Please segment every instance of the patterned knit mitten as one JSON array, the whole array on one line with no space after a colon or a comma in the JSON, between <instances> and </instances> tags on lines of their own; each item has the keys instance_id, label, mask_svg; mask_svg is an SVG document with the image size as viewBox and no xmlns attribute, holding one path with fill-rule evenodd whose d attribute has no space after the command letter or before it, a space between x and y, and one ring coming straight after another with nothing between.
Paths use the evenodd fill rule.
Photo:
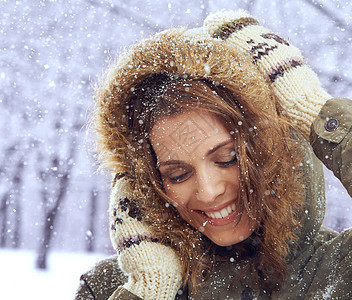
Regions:
<instances>
[{"instance_id":1,"label":"patterned knit mitten","mask_svg":"<svg viewBox=\"0 0 352 300\"><path fill-rule=\"evenodd\" d=\"M142 222L140 211L133 198L130 181L125 177L117 179L112 190L110 204L110 225L111 223L110 236L113 244L119 255L119 266L124 273L128 276L128 281L123 287L143 299L174 299L181 284L182 277L180 261L172 248L161 244L154 238L152 232L149 227Z\"/></svg>"},{"instance_id":2,"label":"patterned knit mitten","mask_svg":"<svg viewBox=\"0 0 352 300\"><path fill-rule=\"evenodd\" d=\"M238 11L221 11L208 16L204 22L205 29L213 38L217 38L229 43L238 50L244 52L252 57L253 62L271 85L276 95L287 113L293 122L295 127L300 129L307 139L309 136L310 128L321 108L328 99L332 98L321 86L321 84L317 76L309 66L305 63L300 51L285 40L264 27L260 26L259 22L242 9Z\"/></svg>"}]
</instances>

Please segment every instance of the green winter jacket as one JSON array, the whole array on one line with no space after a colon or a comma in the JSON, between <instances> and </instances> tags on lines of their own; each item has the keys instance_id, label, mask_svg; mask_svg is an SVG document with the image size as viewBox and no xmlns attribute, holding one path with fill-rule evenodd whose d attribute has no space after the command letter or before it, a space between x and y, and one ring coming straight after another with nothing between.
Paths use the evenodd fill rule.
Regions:
<instances>
[{"instance_id":1,"label":"green winter jacket","mask_svg":"<svg viewBox=\"0 0 352 300\"><path fill-rule=\"evenodd\" d=\"M311 135L311 148L308 144L302 168L305 180L305 203L302 210L303 218L303 223L299 233L299 240L295 245L291 255L288 259L287 277L281 289L269 296L262 292L252 280L251 274L245 274L243 278L230 287L235 271L239 269L233 259L223 260L217 262L204 287L196 294L192 294L185 290L179 292L175 299L295 299L352 299L352 228L339 234L321 226L324 217L325 205L325 188L323 171L321 161L339 178L352 197L352 101L344 98L336 98L328 101L324 106L312 126ZM117 257L113 256L99 263L90 271L82 275L75 299L141 299L121 287L128 278L118 269ZM231 256L231 249L227 248L222 249L222 256ZM334 203L338 206L338 198Z\"/></svg>"}]
</instances>

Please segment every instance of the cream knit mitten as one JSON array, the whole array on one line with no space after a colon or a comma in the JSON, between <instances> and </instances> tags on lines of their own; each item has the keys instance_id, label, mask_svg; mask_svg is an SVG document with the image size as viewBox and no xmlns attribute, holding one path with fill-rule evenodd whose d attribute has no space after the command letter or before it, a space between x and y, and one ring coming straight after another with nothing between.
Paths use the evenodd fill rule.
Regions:
<instances>
[{"instance_id":1,"label":"cream knit mitten","mask_svg":"<svg viewBox=\"0 0 352 300\"><path fill-rule=\"evenodd\" d=\"M205 31L213 37L224 40L224 42L232 44L237 50L242 51L250 55L254 64L271 85L274 92L290 118L294 122L293 126L300 129L308 139L311 125L318 114L321 108L328 99L332 97L323 89L317 76L309 66L305 63L300 51L285 40L264 27L260 26L259 22L242 9L238 11L222 11L211 15L206 18L204 22Z\"/></svg>"},{"instance_id":2,"label":"cream knit mitten","mask_svg":"<svg viewBox=\"0 0 352 300\"><path fill-rule=\"evenodd\" d=\"M123 287L143 299L174 299L181 284L182 277L181 272L181 264L175 252L172 248L158 243L149 227L142 222L141 214L132 197L132 193L130 181L125 176L116 180L115 184L112 190L110 205L110 222L111 226L110 233L111 239L115 248L119 254L119 268L128 275L128 281Z\"/></svg>"}]
</instances>

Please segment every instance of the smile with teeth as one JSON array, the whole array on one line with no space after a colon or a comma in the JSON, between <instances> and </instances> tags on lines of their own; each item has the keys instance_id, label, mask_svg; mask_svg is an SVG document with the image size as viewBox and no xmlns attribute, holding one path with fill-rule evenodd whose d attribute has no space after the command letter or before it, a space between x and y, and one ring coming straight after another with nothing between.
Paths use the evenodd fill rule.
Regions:
<instances>
[{"instance_id":1,"label":"smile with teeth","mask_svg":"<svg viewBox=\"0 0 352 300\"><path fill-rule=\"evenodd\" d=\"M213 212L202 212L205 214L209 217L213 219L220 219L224 218L228 216L233 212L236 210L236 205L233 203L228 206L224 208L219 211Z\"/></svg>"}]
</instances>

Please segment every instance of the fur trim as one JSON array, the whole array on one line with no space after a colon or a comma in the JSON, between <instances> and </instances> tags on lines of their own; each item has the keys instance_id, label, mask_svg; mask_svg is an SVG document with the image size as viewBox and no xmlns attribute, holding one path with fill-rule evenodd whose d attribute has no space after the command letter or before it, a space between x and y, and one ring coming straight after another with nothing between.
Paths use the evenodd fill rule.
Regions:
<instances>
[{"instance_id":1,"label":"fur trim","mask_svg":"<svg viewBox=\"0 0 352 300\"><path fill-rule=\"evenodd\" d=\"M139 164L136 160L135 149L128 137L126 130L125 107L131 93L136 85L147 77L153 74L163 73L178 77L198 79L205 78L215 83L226 86L230 85L238 91L238 96L250 99L265 110L273 110L274 105L268 105L268 99L272 98L275 104L275 98L265 80L253 64L250 57L243 54L229 44L225 44L220 40L213 39L201 31L193 31L187 32L185 28L163 31L135 46L111 65L96 92L97 117L96 124L98 124L98 150L103 166L108 168L115 172L127 172L131 174L140 172Z\"/></svg>"}]
</instances>

